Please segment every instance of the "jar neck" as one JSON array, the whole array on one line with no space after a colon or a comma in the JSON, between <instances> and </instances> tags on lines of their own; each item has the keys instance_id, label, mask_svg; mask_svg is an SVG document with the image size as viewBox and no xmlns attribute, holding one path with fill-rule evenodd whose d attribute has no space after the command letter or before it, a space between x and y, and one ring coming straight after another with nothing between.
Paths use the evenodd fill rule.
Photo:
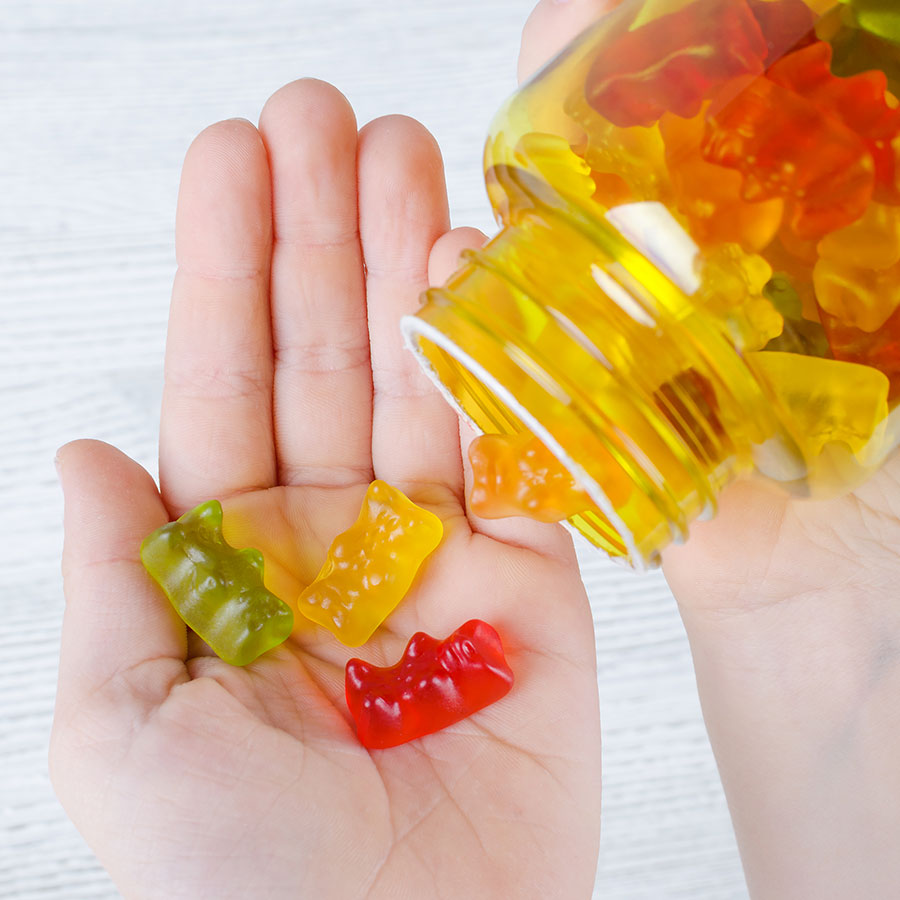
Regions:
<instances>
[{"instance_id":1,"label":"jar neck","mask_svg":"<svg viewBox=\"0 0 900 900\"><path fill-rule=\"evenodd\" d=\"M751 466L751 445L763 442L772 430L764 394L725 331L696 308L673 274L664 271L610 223L540 203L524 210L483 249L466 253L463 265L443 288L428 290L419 313L402 321L406 341L444 395L478 431L510 433L528 430L543 441L597 505L570 519L570 524L603 550L641 570L658 564L661 550L671 542L685 540L692 520L713 514L721 488Z\"/></svg>"}]
</instances>

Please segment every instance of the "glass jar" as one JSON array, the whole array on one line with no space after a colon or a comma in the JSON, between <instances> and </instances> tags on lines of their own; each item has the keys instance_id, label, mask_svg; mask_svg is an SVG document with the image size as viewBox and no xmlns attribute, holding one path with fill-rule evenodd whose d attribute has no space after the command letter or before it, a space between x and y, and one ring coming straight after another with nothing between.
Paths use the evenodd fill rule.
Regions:
<instances>
[{"instance_id":1,"label":"glass jar","mask_svg":"<svg viewBox=\"0 0 900 900\"><path fill-rule=\"evenodd\" d=\"M481 250L469 252L446 286L428 291L418 314L402 321L407 342L450 402L481 432L537 435L594 504L568 521L597 546L639 568L655 565L668 542L686 539L691 521L714 513L719 492L736 478L752 474L774 480L796 496L825 497L854 488L879 468L900 440L900 108L900 14L894 0L627 0L576 39L504 105L492 125L484 154L487 189L502 231Z\"/></svg>"}]
</instances>

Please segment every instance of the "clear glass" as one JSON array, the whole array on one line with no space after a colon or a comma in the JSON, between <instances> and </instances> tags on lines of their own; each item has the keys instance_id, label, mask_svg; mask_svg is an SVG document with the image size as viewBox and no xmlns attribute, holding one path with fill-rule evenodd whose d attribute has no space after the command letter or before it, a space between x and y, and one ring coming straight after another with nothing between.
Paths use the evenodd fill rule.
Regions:
<instances>
[{"instance_id":1,"label":"clear glass","mask_svg":"<svg viewBox=\"0 0 900 900\"><path fill-rule=\"evenodd\" d=\"M449 400L482 432L535 434L594 502L568 521L599 547L639 568L655 565L668 542L686 539L691 520L713 514L721 488L740 476L765 476L798 496L823 497L854 488L878 469L900 441L900 96L900 6L891 0L627 0L573 42L505 104L492 125L484 154L487 190L502 230L484 249L471 253L444 287L427 292L420 312L402 322L408 343Z\"/></svg>"}]
</instances>

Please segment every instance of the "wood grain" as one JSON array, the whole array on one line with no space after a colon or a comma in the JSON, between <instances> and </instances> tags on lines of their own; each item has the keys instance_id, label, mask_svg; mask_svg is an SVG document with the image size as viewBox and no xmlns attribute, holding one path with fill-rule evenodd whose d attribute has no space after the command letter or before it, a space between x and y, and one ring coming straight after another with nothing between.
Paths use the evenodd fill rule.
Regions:
<instances>
[{"instance_id":1,"label":"wood grain","mask_svg":"<svg viewBox=\"0 0 900 900\"><path fill-rule=\"evenodd\" d=\"M513 86L519 30L530 8L526 0L391 0L377 5L363 0L256 0L252 2L94 0L90 3L50 0L37 4L8 1L0 21L0 403L6 426L0 430L0 604L0 898L95 900L119 896L52 796L46 770L46 748L52 711L62 597L59 573L61 502L51 461L58 445L77 436L94 436L116 444L154 472L167 302L173 271L173 217L181 160L192 137L211 121L232 116L255 118L267 95L286 81L308 74L334 81L354 103L361 123L381 113L400 112L418 117L434 132L445 153L454 223L492 229L479 166L482 140L492 112ZM746 896L727 811L700 715L686 641L673 600L660 576L635 577L589 552L582 562L595 613L604 731L604 830L596 897L717 900Z\"/></svg>"}]
</instances>

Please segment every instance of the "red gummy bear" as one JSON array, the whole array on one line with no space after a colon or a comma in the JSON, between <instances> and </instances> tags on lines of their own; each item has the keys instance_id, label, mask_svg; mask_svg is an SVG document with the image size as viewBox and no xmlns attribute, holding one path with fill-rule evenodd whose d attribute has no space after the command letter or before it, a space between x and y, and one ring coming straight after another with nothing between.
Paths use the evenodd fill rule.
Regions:
<instances>
[{"instance_id":1,"label":"red gummy bear","mask_svg":"<svg viewBox=\"0 0 900 900\"><path fill-rule=\"evenodd\" d=\"M464 624L442 642L422 632L416 633L409 642L401 660L395 666L380 668L355 657L346 664L345 687L347 705L356 724L360 743L369 748L386 748L401 744L445 728L502 698L513 686L513 674L505 659L500 638L495 629L483 621L473 619Z\"/></svg>"},{"instance_id":2,"label":"red gummy bear","mask_svg":"<svg viewBox=\"0 0 900 900\"><path fill-rule=\"evenodd\" d=\"M715 89L738 76L762 74L768 48L756 20L744 0L707 0L701 4L689 4L672 13L660 16L632 30L626 30L593 62L585 83L585 94L588 105L618 127L651 126L667 111L685 118L692 118Z\"/></svg>"},{"instance_id":3,"label":"red gummy bear","mask_svg":"<svg viewBox=\"0 0 900 900\"><path fill-rule=\"evenodd\" d=\"M709 119L702 154L710 162L739 170L744 176L743 199L760 200L782 196L790 202L789 222L796 237L812 241L857 221L871 201L900 205L900 190L897 183L897 165L900 152L900 111L887 95L887 78L882 71L865 72L845 79L831 74L832 47L824 41L817 41L775 62L765 74Z\"/></svg>"},{"instance_id":4,"label":"red gummy bear","mask_svg":"<svg viewBox=\"0 0 900 900\"><path fill-rule=\"evenodd\" d=\"M866 332L846 323L820 309L820 315L834 358L842 361L858 363L876 368L889 378L890 384L889 400L894 401L900 394L900 308L876 332Z\"/></svg>"},{"instance_id":5,"label":"red gummy bear","mask_svg":"<svg viewBox=\"0 0 900 900\"><path fill-rule=\"evenodd\" d=\"M793 48L805 45L816 39L815 32L816 17L804 0L747 0L750 9L760 26L764 37L769 46L768 59L777 59L785 52Z\"/></svg>"},{"instance_id":6,"label":"red gummy bear","mask_svg":"<svg viewBox=\"0 0 900 900\"><path fill-rule=\"evenodd\" d=\"M805 240L812 240L850 224L861 216L872 198L874 183L874 165L863 139L835 116L826 115L809 100L767 78L758 78L708 122L702 150L707 161L740 171L744 176L743 196L745 200L767 200L780 196L791 202L790 225L796 235Z\"/></svg>"},{"instance_id":7,"label":"red gummy bear","mask_svg":"<svg viewBox=\"0 0 900 900\"><path fill-rule=\"evenodd\" d=\"M863 140L874 161L875 167L874 199L879 202L896 204L899 200L896 182L896 157L889 144L900 135L900 110L890 105L887 99L887 78L884 72L875 70L844 78L833 75L831 69L833 51L829 44L819 41L792 54L773 65L767 73L769 79L803 96L825 113L835 116Z\"/></svg>"},{"instance_id":8,"label":"red gummy bear","mask_svg":"<svg viewBox=\"0 0 900 900\"><path fill-rule=\"evenodd\" d=\"M890 107L886 99L887 78L883 71L874 70L845 78L834 76L831 71L832 49L828 43L819 41L783 58L770 67L765 77L805 97L825 112L835 115L849 127L862 137L874 140L895 137L900 129L900 111Z\"/></svg>"}]
</instances>

